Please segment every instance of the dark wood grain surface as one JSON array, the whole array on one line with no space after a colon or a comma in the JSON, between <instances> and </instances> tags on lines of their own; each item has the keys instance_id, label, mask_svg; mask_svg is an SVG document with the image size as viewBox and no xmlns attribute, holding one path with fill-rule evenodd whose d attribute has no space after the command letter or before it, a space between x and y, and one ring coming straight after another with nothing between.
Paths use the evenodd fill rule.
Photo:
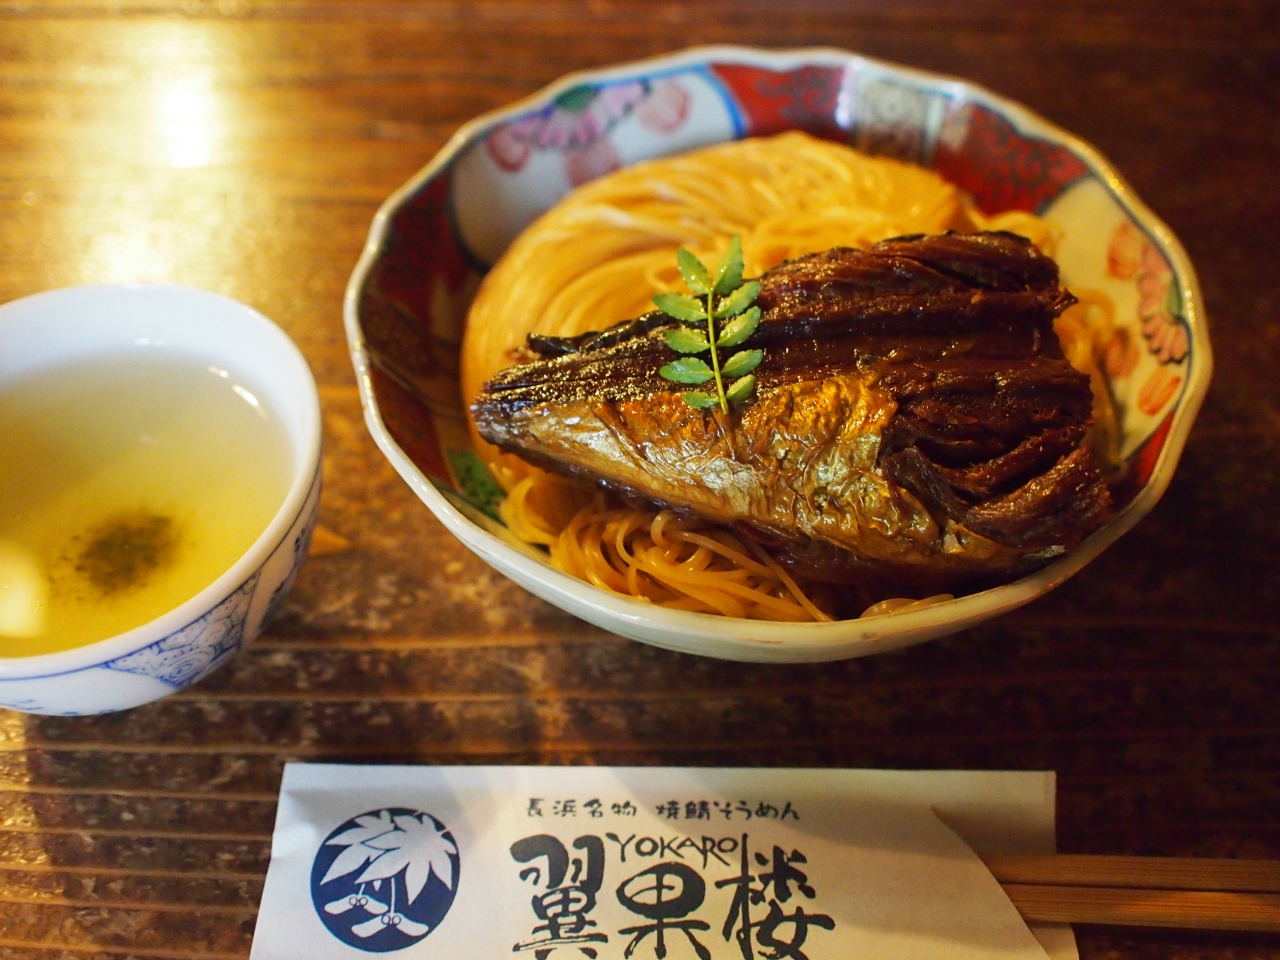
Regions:
<instances>
[{"instance_id":1,"label":"dark wood grain surface","mask_svg":"<svg viewBox=\"0 0 1280 960\"><path fill-rule=\"evenodd\" d=\"M1059 771L1059 848L1067 852L1280 857L1280 626L1280 271L1274 264L1280 241L1280 17L1266 0L1063 0L707 2L310 2L230 0L12 0L0 4L0 300L66 284L133 279L174 280L225 292L276 318L301 346L323 387L326 486L316 546L284 611L252 650L189 692L131 712L81 720L0 713L0 958L247 956L265 871L281 767L287 760L784 765L1049 769ZM471 116L526 94L568 70L720 40L772 46L828 44L970 78L1021 101L1099 146L1184 241L1202 279L1217 360L1216 380L1169 493L1147 520L1062 589L1020 612L963 634L896 654L830 665L781 667L720 663L650 649L595 630L524 593L465 551L428 513L375 449L363 425L341 328L341 294L377 205ZM1093 928L1078 931L1084 958L1280 958L1279 939Z\"/></svg>"}]
</instances>

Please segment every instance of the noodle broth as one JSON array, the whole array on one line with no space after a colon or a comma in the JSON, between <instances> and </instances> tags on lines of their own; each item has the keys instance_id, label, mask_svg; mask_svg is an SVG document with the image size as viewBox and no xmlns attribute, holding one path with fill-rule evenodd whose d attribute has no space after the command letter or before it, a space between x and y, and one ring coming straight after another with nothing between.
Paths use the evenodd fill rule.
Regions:
<instances>
[{"instance_id":1,"label":"noodle broth","mask_svg":"<svg viewBox=\"0 0 1280 960\"><path fill-rule=\"evenodd\" d=\"M235 563L266 528L284 500L292 474L291 444L278 417L229 372L181 355L148 349L57 367L0 388L0 432L6 452L0 459L0 657L21 657L69 649L110 637L147 623L198 594Z\"/></svg>"}]
</instances>

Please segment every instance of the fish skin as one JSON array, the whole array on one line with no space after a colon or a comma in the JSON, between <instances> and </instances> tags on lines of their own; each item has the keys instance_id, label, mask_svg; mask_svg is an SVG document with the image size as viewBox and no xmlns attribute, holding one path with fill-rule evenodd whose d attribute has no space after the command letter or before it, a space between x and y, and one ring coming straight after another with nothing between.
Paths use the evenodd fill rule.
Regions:
<instances>
[{"instance_id":1,"label":"fish skin","mask_svg":"<svg viewBox=\"0 0 1280 960\"><path fill-rule=\"evenodd\" d=\"M571 340L532 342L524 362L501 372L486 384L470 409L481 437L539 466L599 483L632 498L668 505L749 533L800 574L837 583L857 583L869 595L905 590L970 590L1020 575L1073 547L1112 514L1102 467L1082 443L1092 420L1089 378L1072 369L1063 356L1051 323L1075 299L1059 284L1056 264L1014 234L984 234L897 238L864 250L838 248L785 263L761 276L761 323L748 346L765 348L755 396L726 416L717 408L695 411L657 370L673 357L661 335L671 324L654 314Z\"/></svg>"}]
</instances>

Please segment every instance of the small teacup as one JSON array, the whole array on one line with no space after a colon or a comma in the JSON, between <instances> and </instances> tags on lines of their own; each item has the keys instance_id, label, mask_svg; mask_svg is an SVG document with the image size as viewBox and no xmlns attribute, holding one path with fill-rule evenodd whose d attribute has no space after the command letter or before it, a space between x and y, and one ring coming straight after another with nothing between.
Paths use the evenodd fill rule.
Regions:
<instances>
[{"instance_id":1,"label":"small teacup","mask_svg":"<svg viewBox=\"0 0 1280 960\"><path fill-rule=\"evenodd\" d=\"M232 658L261 631L262 625L290 587L307 552L320 494L320 411L315 381L299 350L281 330L258 312L227 297L189 287L155 284L120 284L59 289L0 305L0 387L39 371L148 348L170 349L230 371L254 384L264 405L277 415L289 443L290 480L276 513L245 553L201 592L153 620L119 635L62 651L0 659L0 706L36 714L85 715L132 708L187 688Z\"/></svg>"}]
</instances>

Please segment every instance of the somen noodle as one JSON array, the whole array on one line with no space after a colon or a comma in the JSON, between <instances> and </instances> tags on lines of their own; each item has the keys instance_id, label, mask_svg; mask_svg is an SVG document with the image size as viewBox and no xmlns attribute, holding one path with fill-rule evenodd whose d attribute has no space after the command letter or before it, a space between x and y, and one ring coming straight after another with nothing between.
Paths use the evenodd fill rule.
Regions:
<instances>
[{"instance_id":1,"label":"somen noodle","mask_svg":"<svg viewBox=\"0 0 1280 960\"><path fill-rule=\"evenodd\" d=\"M650 312L654 293L681 288L674 252L683 245L705 262L716 263L735 234L740 237L749 278L788 259L834 247L866 246L901 235L1004 230L1022 234L1051 256L1056 238L1051 224L1023 211L984 215L961 190L929 170L795 132L719 145L622 169L575 190L523 232L485 278L469 313L462 350L462 387L468 402L492 375L511 364L530 333L565 338ZM636 505L542 471L477 439L475 445L509 495L499 510L513 535L548 548L552 565L606 590L670 607L740 617L782 620L830 620L835 610L829 588L799 583L748 535L666 510Z\"/></svg>"}]
</instances>

